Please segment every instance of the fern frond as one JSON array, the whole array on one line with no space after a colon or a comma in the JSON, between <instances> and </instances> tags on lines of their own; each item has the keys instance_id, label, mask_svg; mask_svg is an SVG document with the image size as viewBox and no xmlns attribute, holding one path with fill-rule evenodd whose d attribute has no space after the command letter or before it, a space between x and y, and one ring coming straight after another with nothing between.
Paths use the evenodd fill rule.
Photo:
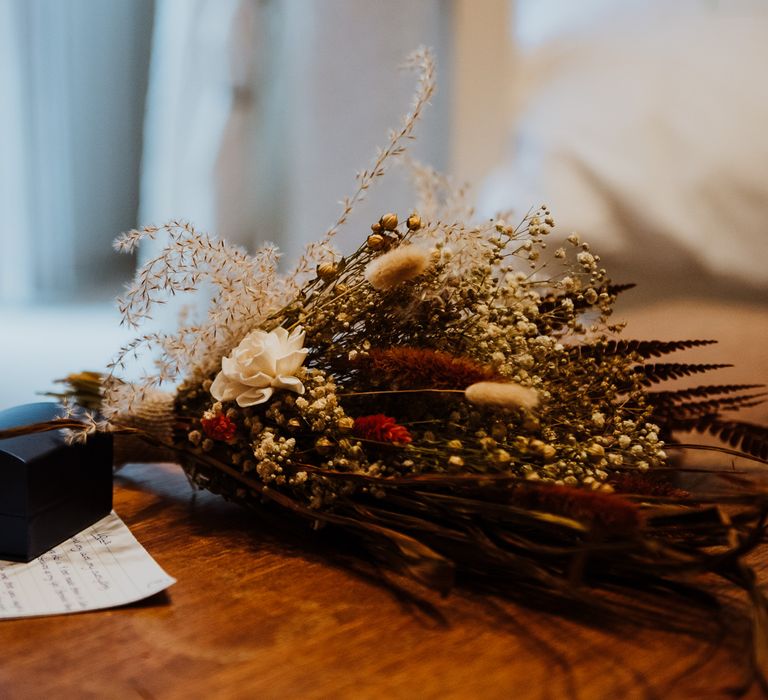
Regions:
<instances>
[{"instance_id":1,"label":"fern frond","mask_svg":"<svg viewBox=\"0 0 768 700\"><path fill-rule=\"evenodd\" d=\"M543 298L538 307L540 317L547 319L549 327L556 329L565 325L568 321L569 313L563 310L563 300L570 299L576 312L584 312L595 307L594 302L587 301L583 294L569 292L562 294L550 294ZM606 293L613 298L637 285L631 284L613 284L604 286L597 291L601 294Z\"/></svg>"},{"instance_id":2,"label":"fern frond","mask_svg":"<svg viewBox=\"0 0 768 700\"><path fill-rule=\"evenodd\" d=\"M651 402L655 404L670 403L676 403L691 399L730 394L743 391L747 391L764 387L766 385L760 384L724 384L722 385L702 385L695 387L669 391L647 392L646 395Z\"/></svg>"},{"instance_id":3,"label":"fern frond","mask_svg":"<svg viewBox=\"0 0 768 700\"><path fill-rule=\"evenodd\" d=\"M575 346L571 351L577 355L602 357L613 355L628 355L633 354L642 359L658 357L678 351L715 344L717 340L690 340L666 341L652 340L648 341L634 340L611 340L589 345Z\"/></svg>"},{"instance_id":4,"label":"fern frond","mask_svg":"<svg viewBox=\"0 0 768 700\"><path fill-rule=\"evenodd\" d=\"M699 373L703 373L733 366L729 364L702 364L680 363L652 363L639 366L636 370L644 375L642 383L647 386L657 383L681 378L693 375Z\"/></svg>"},{"instance_id":5,"label":"fern frond","mask_svg":"<svg viewBox=\"0 0 768 700\"><path fill-rule=\"evenodd\" d=\"M608 286L608 292L612 295L618 295L624 292L634 288L637 286L635 283L626 283L622 284L613 284Z\"/></svg>"},{"instance_id":6,"label":"fern frond","mask_svg":"<svg viewBox=\"0 0 768 700\"><path fill-rule=\"evenodd\" d=\"M724 411L731 411L758 405L764 401L765 393L760 393L716 398L702 401L693 401L671 404L664 407L670 417L683 419L697 416L716 415Z\"/></svg>"},{"instance_id":7,"label":"fern frond","mask_svg":"<svg viewBox=\"0 0 768 700\"><path fill-rule=\"evenodd\" d=\"M734 448L764 460L768 459L768 427L740 421L725 421L710 417L704 417L695 424L694 430L702 433L707 432Z\"/></svg>"}]
</instances>

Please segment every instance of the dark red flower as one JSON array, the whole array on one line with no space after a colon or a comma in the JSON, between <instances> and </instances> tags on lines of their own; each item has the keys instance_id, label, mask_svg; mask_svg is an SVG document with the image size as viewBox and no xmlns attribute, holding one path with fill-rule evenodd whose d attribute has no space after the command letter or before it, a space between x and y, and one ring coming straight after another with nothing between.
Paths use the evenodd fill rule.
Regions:
<instances>
[{"instance_id":1,"label":"dark red flower","mask_svg":"<svg viewBox=\"0 0 768 700\"><path fill-rule=\"evenodd\" d=\"M643 516L638 505L614 493L606 493L580 488L547 484L525 484L512 491L512 498L515 503L524 505L528 508L565 516L586 524L598 527L608 532L625 534L637 532L643 525Z\"/></svg>"},{"instance_id":2,"label":"dark red flower","mask_svg":"<svg viewBox=\"0 0 768 700\"><path fill-rule=\"evenodd\" d=\"M424 388L441 389L464 389L471 384L482 381L491 381L498 378L495 372L489 367L482 365L467 357L454 356L446 352L425 348L403 347L395 347L387 349L373 348L361 364L367 363L367 369L370 375L369 380L377 385L408 389Z\"/></svg>"},{"instance_id":3,"label":"dark red flower","mask_svg":"<svg viewBox=\"0 0 768 700\"><path fill-rule=\"evenodd\" d=\"M397 424L395 419L382 414L373 414L375 415L364 416L356 418L354 422L353 432L355 436L365 439L381 442L403 444L407 444L411 442L412 438L407 428L401 425Z\"/></svg>"},{"instance_id":4,"label":"dark red flower","mask_svg":"<svg viewBox=\"0 0 768 700\"><path fill-rule=\"evenodd\" d=\"M208 414L201 419L202 428L207 437L214 440L227 441L232 439L236 432L236 424L223 413L217 413L212 415Z\"/></svg>"}]
</instances>

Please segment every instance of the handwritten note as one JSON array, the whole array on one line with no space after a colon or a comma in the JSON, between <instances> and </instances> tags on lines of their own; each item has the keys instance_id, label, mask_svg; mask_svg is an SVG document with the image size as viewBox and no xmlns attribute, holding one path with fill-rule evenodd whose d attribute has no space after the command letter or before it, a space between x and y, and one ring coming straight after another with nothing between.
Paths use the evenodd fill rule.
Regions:
<instances>
[{"instance_id":1,"label":"handwritten note","mask_svg":"<svg viewBox=\"0 0 768 700\"><path fill-rule=\"evenodd\" d=\"M71 613L119 606L151 596L175 583L175 579L167 575L132 535L128 528L114 512L87 529L29 563L0 562L0 619Z\"/></svg>"}]
</instances>

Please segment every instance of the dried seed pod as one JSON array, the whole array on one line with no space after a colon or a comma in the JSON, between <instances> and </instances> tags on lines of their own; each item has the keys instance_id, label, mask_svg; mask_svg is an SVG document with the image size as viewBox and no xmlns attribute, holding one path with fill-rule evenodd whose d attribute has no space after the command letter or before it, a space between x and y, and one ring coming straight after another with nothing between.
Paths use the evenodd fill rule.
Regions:
<instances>
[{"instance_id":1,"label":"dried seed pod","mask_svg":"<svg viewBox=\"0 0 768 700\"><path fill-rule=\"evenodd\" d=\"M605 451L603 447L599 444L595 443L591 443L585 450L587 454L589 460L593 462L598 462L602 460L605 455Z\"/></svg>"},{"instance_id":2,"label":"dried seed pod","mask_svg":"<svg viewBox=\"0 0 768 700\"><path fill-rule=\"evenodd\" d=\"M347 432L351 431L354 427L354 419L348 416L346 416L338 420L337 425L338 429L343 432Z\"/></svg>"},{"instance_id":3,"label":"dried seed pod","mask_svg":"<svg viewBox=\"0 0 768 700\"><path fill-rule=\"evenodd\" d=\"M548 463L554 461L557 455L557 450L553 445L547 444L541 449L540 453L544 461Z\"/></svg>"},{"instance_id":4,"label":"dried seed pod","mask_svg":"<svg viewBox=\"0 0 768 700\"><path fill-rule=\"evenodd\" d=\"M330 453L333 449L333 442L326 437L319 437L315 442L315 449L322 455L326 455Z\"/></svg>"},{"instance_id":5,"label":"dried seed pod","mask_svg":"<svg viewBox=\"0 0 768 700\"><path fill-rule=\"evenodd\" d=\"M397 227L398 223L398 218L397 214L391 212L382 216L379 222L384 230L390 231L394 231Z\"/></svg>"},{"instance_id":6,"label":"dried seed pod","mask_svg":"<svg viewBox=\"0 0 768 700\"><path fill-rule=\"evenodd\" d=\"M325 281L329 281L336 277L339 271L338 264L326 262L321 264L317 266L316 271L319 278Z\"/></svg>"},{"instance_id":7,"label":"dried seed pod","mask_svg":"<svg viewBox=\"0 0 768 700\"><path fill-rule=\"evenodd\" d=\"M497 464L502 466L508 464L512 461L512 457L508 451L504 449L498 449L493 452L492 457L493 461Z\"/></svg>"},{"instance_id":8,"label":"dried seed pod","mask_svg":"<svg viewBox=\"0 0 768 700\"><path fill-rule=\"evenodd\" d=\"M407 222L407 228L412 231L418 230L422 226L422 222L420 216L414 212L408 217Z\"/></svg>"},{"instance_id":9,"label":"dried seed pod","mask_svg":"<svg viewBox=\"0 0 768 700\"><path fill-rule=\"evenodd\" d=\"M482 437L479 441L481 448L487 451L491 450L497 446L496 440L491 437L485 436L487 437Z\"/></svg>"},{"instance_id":10,"label":"dried seed pod","mask_svg":"<svg viewBox=\"0 0 768 700\"><path fill-rule=\"evenodd\" d=\"M386 246L387 241L386 237L381 235L380 233L373 233L367 237L367 246L373 250L379 250Z\"/></svg>"}]
</instances>

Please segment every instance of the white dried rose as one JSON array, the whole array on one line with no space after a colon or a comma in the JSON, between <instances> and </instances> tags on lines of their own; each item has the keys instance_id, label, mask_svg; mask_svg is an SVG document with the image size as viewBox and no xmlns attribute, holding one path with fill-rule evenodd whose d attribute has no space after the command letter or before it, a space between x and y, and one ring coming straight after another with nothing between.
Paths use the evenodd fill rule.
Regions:
<instances>
[{"instance_id":1,"label":"white dried rose","mask_svg":"<svg viewBox=\"0 0 768 700\"><path fill-rule=\"evenodd\" d=\"M269 332L258 330L249 333L230 354L222 359L222 368L210 388L211 395L218 401L236 401L241 408L266 402L277 388L303 394L305 389L301 381L294 375L304 362L308 351L303 346L305 333L299 326L290 333L281 326Z\"/></svg>"}]
</instances>

